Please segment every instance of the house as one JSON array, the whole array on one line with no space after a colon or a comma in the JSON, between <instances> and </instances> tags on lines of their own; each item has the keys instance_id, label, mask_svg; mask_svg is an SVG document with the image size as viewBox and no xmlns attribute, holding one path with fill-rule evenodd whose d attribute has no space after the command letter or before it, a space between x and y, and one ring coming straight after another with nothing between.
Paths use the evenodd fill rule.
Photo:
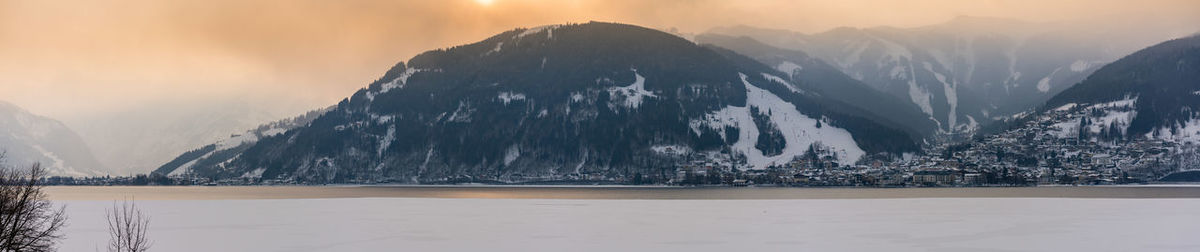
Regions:
<instances>
[{"instance_id":1,"label":"house","mask_svg":"<svg viewBox=\"0 0 1200 252\"><path fill-rule=\"evenodd\" d=\"M957 175L955 172L948 170L922 170L914 172L912 179L914 184L921 185L953 185L957 179Z\"/></svg>"}]
</instances>

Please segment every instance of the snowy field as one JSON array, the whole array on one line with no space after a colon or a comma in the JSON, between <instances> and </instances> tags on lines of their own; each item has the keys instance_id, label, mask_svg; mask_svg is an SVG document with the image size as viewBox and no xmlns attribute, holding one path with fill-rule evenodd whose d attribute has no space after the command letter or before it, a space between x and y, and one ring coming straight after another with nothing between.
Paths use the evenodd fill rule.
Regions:
<instances>
[{"instance_id":1,"label":"snowy field","mask_svg":"<svg viewBox=\"0 0 1200 252\"><path fill-rule=\"evenodd\" d=\"M1200 199L962 198L758 200L606 200L386 198L335 198L331 199L174 200L138 201L139 206L152 216L150 239L154 240L153 251L1117 251L1200 251ZM70 224L60 251L102 251L105 238L103 212L113 201L66 201Z\"/></svg>"}]
</instances>

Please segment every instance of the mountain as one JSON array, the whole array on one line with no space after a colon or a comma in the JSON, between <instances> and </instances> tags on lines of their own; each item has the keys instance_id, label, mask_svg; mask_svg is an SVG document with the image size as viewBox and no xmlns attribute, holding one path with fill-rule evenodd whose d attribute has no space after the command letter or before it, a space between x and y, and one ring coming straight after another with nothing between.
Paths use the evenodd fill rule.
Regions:
<instances>
[{"instance_id":1,"label":"mountain","mask_svg":"<svg viewBox=\"0 0 1200 252\"><path fill-rule=\"evenodd\" d=\"M748 37L736 37L713 34L705 34L694 37L696 42L729 49L739 54L748 56L761 63L774 67L784 75L790 82L808 90L815 90L824 95L824 98L836 102L843 102L863 110L873 112L880 117L876 121L896 124L895 128L905 129L915 136L933 136L937 129L936 121L921 112L919 108L906 100L901 100L876 90L869 86L844 74L837 68L820 59L810 56L804 52L779 48L767 45Z\"/></svg>"},{"instance_id":2,"label":"mountain","mask_svg":"<svg viewBox=\"0 0 1200 252\"><path fill-rule=\"evenodd\" d=\"M189 174L193 167L214 167L219 168L223 167L225 162L235 157L241 152L252 146L260 139L281 134L289 130L310 124L316 117L332 109L327 107L326 109L311 111L305 114L292 118L277 121L265 124L239 134L234 134L226 138L193 150L187 151L155 169L151 172L166 175L180 175Z\"/></svg>"},{"instance_id":3,"label":"mountain","mask_svg":"<svg viewBox=\"0 0 1200 252\"><path fill-rule=\"evenodd\" d=\"M1041 110L1045 111L1066 110L1082 110L1084 115L1060 126L1061 130L1108 140L1139 138L1178 140L1186 142L1200 143L1200 97L1200 34L1168 41L1141 50L1102 67L1083 81L1052 97Z\"/></svg>"},{"instance_id":4,"label":"mountain","mask_svg":"<svg viewBox=\"0 0 1200 252\"><path fill-rule=\"evenodd\" d=\"M38 161L53 176L95 176L107 174L104 168L94 157L87 146L79 136L60 122L53 119L35 115L15 105L0 101L0 152L4 152L5 159L2 165L14 167L23 167Z\"/></svg>"},{"instance_id":5,"label":"mountain","mask_svg":"<svg viewBox=\"0 0 1200 252\"><path fill-rule=\"evenodd\" d=\"M227 138L232 134L253 129L264 123L284 117L264 111L261 104L251 104L246 101L235 99L217 99L194 102L164 102L118 111L64 118L64 123L77 131L89 145L99 160L115 174L124 175L146 173L170 160L180 153Z\"/></svg>"},{"instance_id":6,"label":"mountain","mask_svg":"<svg viewBox=\"0 0 1200 252\"><path fill-rule=\"evenodd\" d=\"M432 183L451 181L489 181L510 182L596 179L625 179L637 176L667 177L680 165L731 165L741 169L760 169L812 154L843 163L853 163L868 154L918 152L913 135L873 121L842 103L829 103L822 93L792 83L775 69L723 49L701 46L665 32L629 25L595 22L511 30L472 44L425 52L394 66L379 79L305 125L262 138L215 165L192 165L189 173L199 176L218 178L242 177L291 180L306 183L377 181Z\"/></svg>"},{"instance_id":7,"label":"mountain","mask_svg":"<svg viewBox=\"0 0 1200 252\"><path fill-rule=\"evenodd\" d=\"M838 28L825 32L813 34L739 26L713 29L709 33L733 36L747 36L776 47L802 51L831 64L850 76L878 90L916 105L925 114L934 117L943 133L971 133L983 126L1038 106L1051 96L1080 81L1105 63L1168 37L1162 34L1131 36L1133 31L1062 23L1033 23L997 18L960 17L945 23L913 28L880 27L866 28ZM1139 27L1134 31L1145 31L1148 27Z\"/></svg>"}]
</instances>

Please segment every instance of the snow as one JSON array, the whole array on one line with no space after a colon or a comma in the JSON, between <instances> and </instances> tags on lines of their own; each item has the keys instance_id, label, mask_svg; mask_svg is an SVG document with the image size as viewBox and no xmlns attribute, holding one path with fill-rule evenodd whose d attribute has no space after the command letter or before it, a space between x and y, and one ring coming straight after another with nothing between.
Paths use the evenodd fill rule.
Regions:
<instances>
[{"instance_id":1,"label":"snow","mask_svg":"<svg viewBox=\"0 0 1200 252\"><path fill-rule=\"evenodd\" d=\"M507 148L504 159L503 161L505 166L509 165L521 156L520 147L521 146L513 144L508 148Z\"/></svg>"},{"instance_id":2,"label":"snow","mask_svg":"<svg viewBox=\"0 0 1200 252\"><path fill-rule=\"evenodd\" d=\"M497 97L503 104L507 105L512 102L515 101L521 101L525 100L526 96L522 93L504 92L500 92Z\"/></svg>"},{"instance_id":3,"label":"snow","mask_svg":"<svg viewBox=\"0 0 1200 252\"><path fill-rule=\"evenodd\" d=\"M1200 144L1200 119L1192 118L1177 126L1175 133L1173 135L1170 128L1164 127L1156 130L1159 135L1157 138L1180 143ZM1153 138L1153 132L1147 134L1148 138Z\"/></svg>"},{"instance_id":4,"label":"snow","mask_svg":"<svg viewBox=\"0 0 1200 252\"><path fill-rule=\"evenodd\" d=\"M784 86L794 93L804 93L804 91L796 87L792 84L784 79L780 77L766 73L762 73L762 75L765 79L782 84Z\"/></svg>"},{"instance_id":5,"label":"snow","mask_svg":"<svg viewBox=\"0 0 1200 252\"><path fill-rule=\"evenodd\" d=\"M136 204L151 217L149 237L155 251L484 251L790 251L799 248L808 251L1192 251L1200 245L1194 234L1200 233L1200 199L975 198L751 200L616 200L389 198L338 198L332 199L220 200L140 200ZM59 246L59 251L101 251L108 238L105 230L104 209L112 206L113 201L64 201L70 224L65 227L66 237Z\"/></svg>"},{"instance_id":6,"label":"snow","mask_svg":"<svg viewBox=\"0 0 1200 252\"><path fill-rule=\"evenodd\" d=\"M1080 123L1080 119L1075 119L1062 122L1056 123L1050 126L1048 133L1049 133L1061 139L1064 138L1070 138L1078 136L1078 127Z\"/></svg>"},{"instance_id":7,"label":"snow","mask_svg":"<svg viewBox=\"0 0 1200 252\"><path fill-rule=\"evenodd\" d=\"M657 145L651 147L651 150L656 153L664 155L681 156L685 155L691 152L691 150L688 146L680 145Z\"/></svg>"},{"instance_id":8,"label":"snow","mask_svg":"<svg viewBox=\"0 0 1200 252\"><path fill-rule=\"evenodd\" d=\"M393 141L395 141L395 134L396 130L395 125L390 125L385 136L380 140L378 149L377 150L377 156L382 157L384 152L388 149Z\"/></svg>"},{"instance_id":9,"label":"snow","mask_svg":"<svg viewBox=\"0 0 1200 252\"><path fill-rule=\"evenodd\" d=\"M580 93L572 92L569 98L573 102L580 102L584 100L584 95Z\"/></svg>"},{"instance_id":10,"label":"snow","mask_svg":"<svg viewBox=\"0 0 1200 252\"><path fill-rule=\"evenodd\" d=\"M933 111L931 102L932 96L927 90L921 88L916 82L915 78L908 78L908 89L910 98L913 103L917 104L922 111L924 113L931 116L933 115ZM910 68L910 73L912 72Z\"/></svg>"},{"instance_id":11,"label":"snow","mask_svg":"<svg viewBox=\"0 0 1200 252\"><path fill-rule=\"evenodd\" d=\"M700 127L707 127L717 131L725 138L723 127L729 126L738 128L739 136L732 149L746 156L750 169L763 169L773 164L781 165L804 153L812 144L817 142L830 147L837 153L840 163L851 164L866 153L859 147L847 130L831 126L826 122L820 122L825 125L819 128L815 127L818 121L800 113L793 104L787 102L775 95L748 82L746 75L740 74L741 79L747 90L747 103L745 107L730 106L711 113L700 119L691 121L690 125L696 135L700 135ZM753 120L749 107L756 107L761 111L770 111L770 122L782 131L787 145L779 156L766 156L754 146L760 132Z\"/></svg>"},{"instance_id":12,"label":"snow","mask_svg":"<svg viewBox=\"0 0 1200 252\"><path fill-rule=\"evenodd\" d=\"M1137 97L1126 97L1121 100L1118 100L1105 103L1096 104L1091 106L1093 108L1105 108L1128 107L1133 107L1137 100Z\"/></svg>"},{"instance_id":13,"label":"snow","mask_svg":"<svg viewBox=\"0 0 1200 252\"><path fill-rule=\"evenodd\" d=\"M496 44L495 48L488 52L486 55L489 55L500 52L504 44L504 42L502 41Z\"/></svg>"},{"instance_id":14,"label":"snow","mask_svg":"<svg viewBox=\"0 0 1200 252\"><path fill-rule=\"evenodd\" d=\"M518 34L516 38L518 39L523 38L530 35L537 34L543 32L547 32L547 39L553 38L553 30L561 26L562 25L542 25L544 26L539 26L527 29Z\"/></svg>"},{"instance_id":15,"label":"snow","mask_svg":"<svg viewBox=\"0 0 1200 252\"><path fill-rule=\"evenodd\" d=\"M1054 111L1068 111L1076 107L1078 105L1075 103L1067 103L1069 104L1065 104L1059 107L1054 109Z\"/></svg>"},{"instance_id":16,"label":"snow","mask_svg":"<svg viewBox=\"0 0 1200 252\"><path fill-rule=\"evenodd\" d=\"M407 83L407 81L413 74L424 71L416 68L408 68L401 75L394 79L388 82L381 85L380 91L376 92L367 92L367 99L373 101L375 97L379 94L386 93L394 89L403 88Z\"/></svg>"},{"instance_id":17,"label":"snow","mask_svg":"<svg viewBox=\"0 0 1200 252\"><path fill-rule=\"evenodd\" d=\"M1105 103L1101 103L1088 106L1088 108L1100 110L1102 114L1097 117L1087 116L1092 123L1085 129L1079 129L1081 118L1075 118L1062 122L1056 123L1050 126L1049 133L1059 138L1066 138L1078 136L1080 131L1086 130L1091 133L1100 133L1102 129L1114 123L1118 126L1122 134L1126 132L1130 124L1136 115L1136 110L1132 109L1138 98L1135 97L1126 97L1124 99ZM1069 103L1053 110L1056 111L1067 111L1079 106L1073 103Z\"/></svg>"},{"instance_id":18,"label":"snow","mask_svg":"<svg viewBox=\"0 0 1200 252\"><path fill-rule=\"evenodd\" d=\"M799 71L803 69L803 67L795 63L788 61L783 61L783 62L776 66L776 69L786 74L790 77L793 76Z\"/></svg>"},{"instance_id":19,"label":"snow","mask_svg":"<svg viewBox=\"0 0 1200 252\"><path fill-rule=\"evenodd\" d=\"M446 121L451 122L471 122L471 115L474 111L466 101L460 101L457 108Z\"/></svg>"},{"instance_id":20,"label":"snow","mask_svg":"<svg viewBox=\"0 0 1200 252\"><path fill-rule=\"evenodd\" d=\"M638 73L636 69L630 69L634 72L635 80L631 85L622 87L611 87L607 90L614 99L620 97L624 100L620 105L624 107L634 109L638 108L644 99L648 97L653 98L657 97L654 93L645 89L645 78Z\"/></svg>"},{"instance_id":21,"label":"snow","mask_svg":"<svg viewBox=\"0 0 1200 252\"><path fill-rule=\"evenodd\" d=\"M946 97L947 103L949 107L947 126L952 129L957 125L957 111L956 111L958 104L956 88L957 83L947 83L945 76L935 71L929 62L923 62L924 68L935 76L935 77L943 86L944 94Z\"/></svg>"}]
</instances>

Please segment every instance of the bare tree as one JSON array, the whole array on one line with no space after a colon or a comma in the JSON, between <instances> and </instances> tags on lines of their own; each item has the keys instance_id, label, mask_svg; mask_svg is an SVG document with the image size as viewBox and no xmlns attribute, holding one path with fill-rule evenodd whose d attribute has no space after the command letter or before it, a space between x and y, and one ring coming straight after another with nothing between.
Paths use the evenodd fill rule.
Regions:
<instances>
[{"instance_id":1,"label":"bare tree","mask_svg":"<svg viewBox=\"0 0 1200 252\"><path fill-rule=\"evenodd\" d=\"M106 218L108 222L108 229L110 236L108 251L113 252L140 252L147 251L151 245L146 236L150 220L135 204L129 201L125 201L119 204L115 203L111 209L106 210Z\"/></svg>"},{"instance_id":2,"label":"bare tree","mask_svg":"<svg viewBox=\"0 0 1200 252\"><path fill-rule=\"evenodd\" d=\"M42 180L47 173L39 164L35 163L27 170L12 168L2 165L4 160L4 153L0 151L0 251L53 251L55 242L63 237L61 230L66 223L65 207L55 209L53 203L48 200L43 188Z\"/></svg>"}]
</instances>

